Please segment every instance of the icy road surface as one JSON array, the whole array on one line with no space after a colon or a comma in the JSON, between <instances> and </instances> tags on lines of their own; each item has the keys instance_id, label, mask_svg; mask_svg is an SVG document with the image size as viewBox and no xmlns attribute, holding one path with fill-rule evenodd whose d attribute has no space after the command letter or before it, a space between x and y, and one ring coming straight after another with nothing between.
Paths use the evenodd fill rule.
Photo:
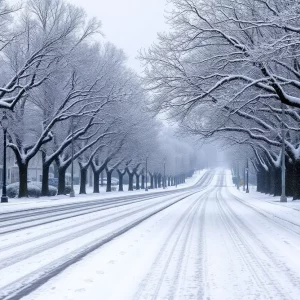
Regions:
<instances>
[{"instance_id":1,"label":"icy road surface","mask_svg":"<svg viewBox=\"0 0 300 300\"><path fill-rule=\"evenodd\" d=\"M248 195L236 192L232 186L229 171L209 171L204 174L194 187L184 189L153 194L142 194L113 199L80 203L73 203L63 206L33 208L21 211L0 214L0 299L86 299L90 300L115 299L203 299L207 300L264 299L300 299L300 212L298 208L252 198Z\"/></svg>"}]
</instances>

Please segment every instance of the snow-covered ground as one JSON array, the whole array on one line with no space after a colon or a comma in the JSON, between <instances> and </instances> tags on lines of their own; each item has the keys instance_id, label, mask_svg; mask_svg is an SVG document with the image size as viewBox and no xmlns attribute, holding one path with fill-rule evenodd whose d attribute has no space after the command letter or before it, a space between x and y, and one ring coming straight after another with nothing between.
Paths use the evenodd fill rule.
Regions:
<instances>
[{"instance_id":1,"label":"snow-covered ground","mask_svg":"<svg viewBox=\"0 0 300 300\"><path fill-rule=\"evenodd\" d=\"M250 202L253 199L280 205L289 207L290 208L300 209L300 202L299 200L293 201L292 197L287 197L287 202L285 203L280 202L280 197L278 196L275 197L272 195L260 193L256 191L256 186L249 186L249 194L245 194L245 191L243 191L243 187L241 186L239 192L232 182L231 180L228 184L230 190L234 195L241 196L241 194L244 199L248 199ZM228 178L230 178L230 174L229 176L230 171L228 171Z\"/></svg>"},{"instance_id":2,"label":"snow-covered ground","mask_svg":"<svg viewBox=\"0 0 300 300\"><path fill-rule=\"evenodd\" d=\"M108 193L105 191L106 187L100 187L100 194L93 194L93 188L88 186L86 189L88 194L83 195L79 193L79 185L74 185L75 197L70 199L69 195L59 195L51 197L29 198L13 199L9 198L9 203L1 203L0 208L0 213L5 212L35 208L40 208L50 206L61 205L89 201L103 200L113 198L128 196L135 196L137 195L159 193L163 191L168 191L184 189L193 186L208 170L202 170L196 171L192 178L186 178L186 183L177 186L167 187L165 190L161 188L151 190L150 188L147 193L146 191L141 189L140 190L128 191L128 186L124 185L124 192L113 191Z\"/></svg>"},{"instance_id":3,"label":"snow-covered ground","mask_svg":"<svg viewBox=\"0 0 300 300\"><path fill-rule=\"evenodd\" d=\"M229 171L215 170L206 172L202 177L194 180L195 186L166 194L139 195L130 199L125 197L108 201L86 201L82 207L78 202L71 206L51 207L20 212L12 212L0 215L0 299L23 299L27 300L60 299L131 299L208 299L212 300L259 299L299 299L300 291L300 210L246 194L233 188Z\"/></svg>"}]
</instances>

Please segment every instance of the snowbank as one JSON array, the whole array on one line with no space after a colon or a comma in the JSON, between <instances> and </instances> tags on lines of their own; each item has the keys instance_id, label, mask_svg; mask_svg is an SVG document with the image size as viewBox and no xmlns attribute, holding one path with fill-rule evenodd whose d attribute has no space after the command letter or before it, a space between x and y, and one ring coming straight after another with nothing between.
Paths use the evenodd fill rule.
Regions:
<instances>
[{"instance_id":1,"label":"snowbank","mask_svg":"<svg viewBox=\"0 0 300 300\"><path fill-rule=\"evenodd\" d=\"M127 191L128 187L127 185L124 185L124 192L113 191L108 193L105 191L105 187L100 187L100 194L93 194L93 187L87 187L87 195L79 195L79 185L75 185L74 188L76 197L70 199L69 195L58 195L53 197L49 197L13 199L9 199L9 203L2 203L0 206L0 212L5 212L16 211L26 209L37 208L51 206L88 201L103 200L112 198L125 196L132 195L137 195L145 193L150 194L158 193L163 191L163 188L147 191L143 190ZM202 170L200 171L196 171L193 177L187 179L185 184L181 184L176 187L167 187L166 190L168 191L186 188L190 187L196 184L203 175L207 170Z\"/></svg>"}]
</instances>

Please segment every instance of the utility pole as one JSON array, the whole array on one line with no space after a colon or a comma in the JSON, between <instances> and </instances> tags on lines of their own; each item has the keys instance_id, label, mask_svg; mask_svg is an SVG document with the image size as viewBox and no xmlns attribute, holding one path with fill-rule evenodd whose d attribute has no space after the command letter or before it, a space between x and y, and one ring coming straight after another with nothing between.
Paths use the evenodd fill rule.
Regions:
<instances>
[{"instance_id":1,"label":"utility pole","mask_svg":"<svg viewBox=\"0 0 300 300\"><path fill-rule=\"evenodd\" d=\"M75 197L74 186L74 125L73 118L74 118L72 115L71 119L71 123L72 137L72 151L71 149L72 153L71 170L71 186L70 197Z\"/></svg>"},{"instance_id":2,"label":"utility pole","mask_svg":"<svg viewBox=\"0 0 300 300\"><path fill-rule=\"evenodd\" d=\"M103 174L104 170L103 170L100 175L100 181L101 183L100 184L102 188L104 185L104 172ZM101 165L103 165L104 161L101 161Z\"/></svg>"},{"instance_id":3,"label":"utility pole","mask_svg":"<svg viewBox=\"0 0 300 300\"><path fill-rule=\"evenodd\" d=\"M7 203L8 201L8 197L6 193L6 173L7 169L6 160L7 148L6 150L7 144L7 130L9 125L9 121L7 117L5 111L3 117L1 121L1 125L3 129L4 136L3 145L3 170L2 181L3 179L2 186L2 190L1 203Z\"/></svg>"},{"instance_id":4,"label":"utility pole","mask_svg":"<svg viewBox=\"0 0 300 300\"><path fill-rule=\"evenodd\" d=\"M245 191L246 177L246 171L247 167L244 168L243 177L243 191Z\"/></svg>"},{"instance_id":5,"label":"utility pole","mask_svg":"<svg viewBox=\"0 0 300 300\"><path fill-rule=\"evenodd\" d=\"M240 187L240 179L239 168L239 164L237 161L237 188L239 191Z\"/></svg>"},{"instance_id":6,"label":"utility pole","mask_svg":"<svg viewBox=\"0 0 300 300\"><path fill-rule=\"evenodd\" d=\"M165 173L166 167L166 160L164 157L164 170L163 185L163 189L167 188L166 187L166 171Z\"/></svg>"},{"instance_id":7,"label":"utility pole","mask_svg":"<svg viewBox=\"0 0 300 300\"><path fill-rule=\"evenodd\" d=\"M248 157L247 159L246 174L246 180L247 184L246 189L246 193L249 193L249 166Z\"/></svg>"},{"instance_id":8,"label":"utility pole","mask_svg":"<svg viewBox=\"0 0 300 300\"><path fill-rule=\"evenodd\" d=\"M145 165L146 173L146 184L145 191L148 191L148 156L146 156L146 167Z\"/></svg>"},{"instance_id":9,"label":"utility pole","mask_svg":"<svg viewBox=\"0 0 300 300\"><path fill-rule=\"evenodd\" d=\"M175 158L176 162L175 160L175 183L177 189L178 174L177 176L177 155Z\"/></svg>"},{"instance_id":10,"label":"utility pole","mask_svg":"<svg viewBox=\"0 0 300 300\"><path fill-rule=\"evenodd\" d=\"M282 115L282 122L281 126L282 126L281 130L282 138L282 142L281 161L281 175L282 191L280 199L280 202L287 202L286 191L286 184L285 186L286 180L286 175L285 156L285 131L284 126L285 112L285 108L283 103L281 103Z\"/></svg>"}]
</instances>

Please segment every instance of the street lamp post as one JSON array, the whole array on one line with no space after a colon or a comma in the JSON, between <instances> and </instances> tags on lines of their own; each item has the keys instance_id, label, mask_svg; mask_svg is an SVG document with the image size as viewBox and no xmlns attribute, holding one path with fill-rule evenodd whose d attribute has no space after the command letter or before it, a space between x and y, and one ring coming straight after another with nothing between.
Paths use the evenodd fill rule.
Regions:
<instances>
[{"instance_id":1,"label":"street lamp post","mask_svg":"<svg viewBox=\"0 0 300 300\"><path fill-rule=\"evenodd\" d=\"M178 177L177 172L178 168L177 161L177 155L175 158L175 184L177 189Z\"/></svg>"},{"instance_id":2,"label":"street lamp post","mask_svg":"<svg viewBox=\"0 0 300 300\"><path fill-rule=\"evenodd\" d=\"M249 193L249 163L247 158L246 176L246 183L247 181L246 189L246 193Z\"/></svg>"},{"instance_id":3,"label":"street lamp post","mask_svg":"<svg viewBox=\"0 0 300 300\"><path fill-rule=\"evenodd\" d=\"M247 168L247 167L244 168L243 177L243 191L245 191L246 179L246 174L247 170L246 172Z\"/></svg>"},{"instance_id":4,"label":"street lamp post","mask_svg":"<svg viewBox=\"0 0 300 300\"><path fill-rule=\"evenodd\" d=\"M163 189L167 188L166 187L166 171L165 173L166 167L166 159L164 159L164 170L163 185Z\"/></svg>"},{"instance_id":5,"label":"street lamp post","mask_svg":"<svg viewBox=\"0 0 300 300\"><path fill-rule=\"evenodd\" d=\"M237 161L237 188L239 191L240 187L240 178L239 169L239 165Z\"/></svg>"},{"instance_id":6,"label":"street lamp post","mask_svg":"<svg viewBox=\"0 0 300 300\"><path fill-rule=\"evenodd\" d=\"M282 102L281 106L282 112L282 122L281 126L282 126L281 130L282 136L282 142L281 161L281 175L282 191L280 199L280 202L287 202L286 192L286 188L285 184L286 178L285 179L286 174L285 173L286 169L285 162L285 135L284 122L285 112L284 105Z\"/></svg>"},{"instance_id":7,"label":"street lamp post","mask_svg":"<svg viewBox=\"0 0 300 300\"><path fill-rule=\"evenodd\" d=\"M148 191L148 157L146 157L146 167L145 165L146 171L146 179L145 177L146 181L146 184L145 191Z\"/></svg>"},{"instance_id":8,"label":"street lamp post","mask_svg":"<svg viewBox=\"0 0 300 300\"><path fill-rule=\"evenodd\" d=\"M4 135L4 140L3 159L3 185L2 190L1 203L6 203L8 202L8 198L6 192L6 149L7 129L9 125L9 122L7 117L5 113L1 121L1 124L3 129Z\"/></svg>"},{"instance_id":9,"label":"street lamp post","mask_svg":"<svg viewBox=\"0 0 300 300\"><path fill-rule=\"evenodd\" d=\"M71 169L71 186L70 197L75 197L74 186L74 128L73 115L71 118L71 122L72 138L72 146L71 144L72 149L71 152L72 150L71 156L72 154Z\"/></svg>"}]
</instances>

